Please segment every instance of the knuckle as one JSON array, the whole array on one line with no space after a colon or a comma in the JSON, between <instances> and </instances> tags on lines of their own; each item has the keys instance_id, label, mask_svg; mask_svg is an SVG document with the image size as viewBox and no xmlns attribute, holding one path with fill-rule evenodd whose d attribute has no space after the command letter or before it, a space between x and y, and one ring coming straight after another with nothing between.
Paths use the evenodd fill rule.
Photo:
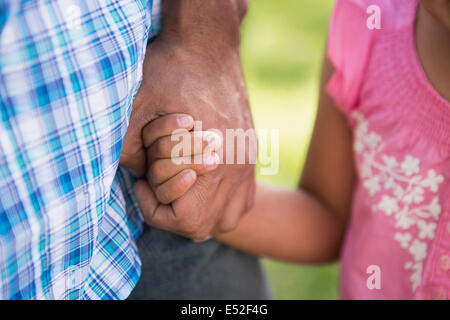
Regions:
<instances>
[{"instance_id":1,"label":"knuckle","mask_svg":"<svg viewBox=\"0 0 450 320\"><path fill-rule=\"evenodd\" d=\"M239 219L237 217L236 219L232 219L222 223L217 227L219 227L219 231L225 233L233 231L236 229L239 223Z\"/></svg>"},{"instance_id":2,"label":"knuckle","mask_svg":"<svg viewBox=\"0 0 450 320\"><path fill-rule=\"evenodd\" d=\"M242 2L241 6L242 14L244 15L248 12L249 6L249 1L247 0L241 0L241 4Z\"/></svg>"},{"instance_id":3,"label":"knuckle","mask_svg":"<svg viewBox=\"0 0 450 320\"><path fill-rule=\"evenodd\" d=\"M122 166L127 168L132 165L132 157L129 156L129 155L122 153L119 160L119 164Z\"/></svg>"},{"instance_id":4,"label":"knuckle","mask_svg":"<svg viewBox=\"0 0 450 320\"><path fill-rule=\"evenodd\" d=\"M242 19L243 19L247 13L249 8L249 1L247 0L237 0L238 13L241 20Z\"/></svg>"},{"instance_id":5,"label":"knuckle","mask_svg":"<svg viewBox=\"0 0 450 320\"><path fill-rule=\"evenodd\" d=\"M190 221L185 221L187 220L182 221L182 225L181 227L185 233L190 237L188 238L195 239L199 238L204 234L204 230L202 227L202 222L199 218L195 218Z\"/></svg>"},{"instance_id":6,"label":"knuckle","mask_svg":"<svg viewBox=\"0 0 450 320\"><path fill-rule=\"evenodd\" d=\"M186 227L185 231L189 234L191 238L195 238L201 233L201 229L200 224L196 223L194 223L187 226Z\"/></svg>"}]
</instances>

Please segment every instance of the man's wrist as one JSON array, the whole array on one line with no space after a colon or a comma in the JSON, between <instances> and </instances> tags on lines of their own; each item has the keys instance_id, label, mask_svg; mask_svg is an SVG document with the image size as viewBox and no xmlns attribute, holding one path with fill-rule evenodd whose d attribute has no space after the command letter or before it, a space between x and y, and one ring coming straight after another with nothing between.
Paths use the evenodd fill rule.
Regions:
<instances>
[{"instance_id":1,"label":"man's wrist","mask_svg":"<svg viewBox=\"0 0 450 320\"><path fill-rule=\"evenodd\" d=\"M247 11L248 0L164 0L163 5L163 21L164 27L162 33L162 37L177 41L181 43L189 43L206 48L215 47L222 50L228 48L235 49L239 49L240 43L240 24Z\"/></svg>"}]
</instances>

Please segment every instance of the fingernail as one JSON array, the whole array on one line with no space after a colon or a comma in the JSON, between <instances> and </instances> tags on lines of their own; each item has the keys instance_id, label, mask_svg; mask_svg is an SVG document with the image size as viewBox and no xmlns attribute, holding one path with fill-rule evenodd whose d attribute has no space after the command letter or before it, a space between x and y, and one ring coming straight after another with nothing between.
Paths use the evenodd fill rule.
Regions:
<instances>
[{"instance_id":1,"label":"fingernail","mask_svg":"<svg viewBox=\"0 0 450 320\"><path fill-rule=\"evenodd\" d=\"M179 127L184 128L188 128L192 126L194 122L193 118L190 116L182 116L177 118L177 123Z\"/></svg>"},{"instance_id":2,"label":"fingernail","mask_svg":"<svg viewBox=\"0 0 450 320\"><path fill-rule=\"evenodd\" d=\"M222 144L221 137L217 134L213 132L207 132L205 138L206 142L207 140L208 147L209 147L214 150L216 150L220 148Z\"/></svg>"},{"instance_id":3,"label":"fingernail","mask_svg":"<svg viewBox=\"0 0 450 320\"><path fill-rule=\"evenodd\" d=\"M195 179L195 175L193 171L191 170L190 170L182 176L181 181L182 183L188 185L186 184L191 184Z\"/></svg>"},{"instance_id":4,"label":"fingernail","mask_svg":"<svg viewBox=\"0 0 450 320\"><path fill-rule=\"evenodd\" d=\"M202 243L208 241L212 239L212 236L210 236L202 240L192 240L192 242L197 243Z\"/></svg>"}]
</instances>

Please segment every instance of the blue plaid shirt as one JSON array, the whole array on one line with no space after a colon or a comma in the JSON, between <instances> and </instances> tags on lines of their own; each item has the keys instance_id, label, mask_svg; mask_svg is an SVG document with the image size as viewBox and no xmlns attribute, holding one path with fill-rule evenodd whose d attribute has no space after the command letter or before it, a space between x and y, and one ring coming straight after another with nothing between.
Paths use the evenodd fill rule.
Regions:
<instances>
[{"instance_id":1,"label":"blue plaid shirt","mask_svg":"<svg viewBox=\"0 0 450 320\"><path fill-rule=\"evenodd\" d=\"M142 229L142 220L131 188L133 179L118 164L123 141L126 132L133 99L141 82L143 61L147 42L159 10L159 1L143 0L0 0L0 283L0 299L125 299L134 287L140 275L140 261L135 243Z\"/></svg>"}]
</instances>

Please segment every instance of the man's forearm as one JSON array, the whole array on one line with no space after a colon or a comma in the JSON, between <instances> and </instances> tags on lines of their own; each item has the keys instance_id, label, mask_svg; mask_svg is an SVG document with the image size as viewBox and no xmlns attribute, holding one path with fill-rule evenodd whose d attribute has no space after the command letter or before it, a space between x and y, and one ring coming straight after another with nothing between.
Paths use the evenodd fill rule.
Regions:
<instances>
[{"instance_id":1,"label":"man's forearm","mask_svg":"<svg viewBox=\"0 0 450 320\"><path fill-rule=\"evenodd\" d=\"M216 48L222 50L225 48L238 49L240 42L240 24L247 11L248 0L164 0L163 5L163 21L164 27L162 37L168 37L175 38L181 41L190 41L203 48Z\"/></svg>"},{"instance_id":2,"label":"man's forearm","mask_svg":"<svg viewBox=\"0 0 450 320\"><path fill-rule=\"evenodd\" d=\"M197 120L201 120L203 129L216 129L224 132L228 129L237 128L247 132L253 125L239 53L240 41L240 24L246 12L246 0L165 0L163 10L163 29L161 35L149 45L144 62L143 71L143 81L134 101L130 121L121 156L121 165L132 169L136 176L141 177L145 175L148 157L143 144L144 127L160 115L175 113L184 113L193 116ZM140 192L136 191L140 196L139 202L147 223L159 228L177 233L196 240L202 240L209 237L212 233L230 231L234 229L239 219L252 205L254 185L254 164L221 166L214 171L198 177L195 184L187 194L172 202L170 206L159 205L148 184L142 181ZM245 144L245 155L250 154L250 148L256 149L255 139L250 139L252 143ZM223 154L225 160L228 147L226 138L224 141ZM232 150L236 150L234 139L229 139ZM171 211L176 214L166 214Z\"/></svg>"}]
</instances>

